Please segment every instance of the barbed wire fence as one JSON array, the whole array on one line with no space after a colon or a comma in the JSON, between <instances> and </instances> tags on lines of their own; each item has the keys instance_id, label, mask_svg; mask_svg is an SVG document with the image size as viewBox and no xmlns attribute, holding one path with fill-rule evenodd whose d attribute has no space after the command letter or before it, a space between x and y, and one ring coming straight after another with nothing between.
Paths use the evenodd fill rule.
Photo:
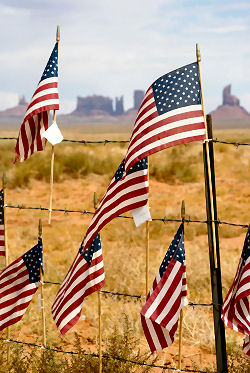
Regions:
<instances>
[{"instance_id":1,"label":"barbed wire fence","mask_svg":"<svg viewBox=\"0 0 250 373\"><path fill-rule=\"evenodd\" d=\"M103 145L110 144L124 144L129 143L129 140L107 140L109 139L95 141L93 140L83 140L85 139L80 140L68 139L63 139L62 142L76 143L81 144L105 144ZM250 143L241 142L237 141L224 141L216 138L214 139L209 139L205 141L211 141L214 143L219 143L228 145L232 145L236 147L237 148L241 146L250 146ZM15 137L0 137L0 140L17 140L17 138Z\"/></svg>"},{"instance_id":2,"label":"barbed wire fence","mask_svg":"<svg viewBox=\"0 0 250 373\"><path fill-rule=\"evenodd\" d=\"M152 218L152 222L157 222L157 221L165 223L170 222L181 222L207 224L213 222L219 225L227 225L242 228L248 228L249 224L242 224L217 220L200 220L188 218L180 219L168 218L165 216L161 218ZM165 365L148 364L126 359L121 357L108 355L104 353L101 358L108 359L112 359L141 366L157 368L164 370L195 373L206 373L206 371L193 369L178 369L174 367L170 367ZM10 204L5 204L4 207L12 209L25 210L37 210L44 211L63 212L64 214L77 213L84 215L94 215L94 211L67 209L50 208L42 207L26 206L23 204L14 205ZM52 351L56 353L61 353L65 354L78 355L80 352L72 351L67 351L51 347L52 346L45 346L9 338L9 339L0 337L0 340L7 343L11 343L20 344L44 350ZM129 143L129 140L108 140L108 139L96 141L88 140L82 140L64 139L63 142L86 145L99 144L124 144ZM145 301L146 297L138 294L129 294L104 290L99 291L104 295L111 296L123 297L127 299L131 298L137 301ZM237 150L241 146L250 146L250 143L234 141L224 141L216 139L206 140L215 143L234 146ZM207 303L199 303L189 302L188 305L192 307L221 307L221 304ZM43 284L60 286L62 283L50 281L43 281ZM95 358L99 358L99 355L94 353L89 353L81 352L87 356L91 356ZM0 140L17 140L17 137L0 137ZM124 215L120 215L116 218L133 219L132 217Z\"/></svg>"}]
</instances>

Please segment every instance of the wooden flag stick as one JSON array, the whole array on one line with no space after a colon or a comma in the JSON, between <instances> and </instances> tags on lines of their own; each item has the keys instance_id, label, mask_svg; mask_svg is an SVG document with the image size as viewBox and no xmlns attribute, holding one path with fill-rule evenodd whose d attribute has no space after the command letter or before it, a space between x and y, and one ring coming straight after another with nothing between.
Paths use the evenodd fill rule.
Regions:
<instances>
[{"instance_id":1,"label":"wooden flag stick","mask_svg":"<svg viewBox=\"0 0 250 373\"><path fill-rule=\"evenodd\" d=\"M98 350L99 360L99 373L102 373L102 332L101 313L101 293L99 289L98 291L98 330L98 346L99 352ZM97 195L95 191L94 193L94 198L93 200L94 208L96 211L98 204Z\"/></svg>"},{"instance_id":2,"label":"wooden flag stick","mask_svg":"<svg viewBox=\"0 0 250 373\"><path fill-rule=\"evenodd\" d=\"M199 47L197 42L196 47L196 53L199 72L200 81L201 95L201 99L203 115L206 129L206 140L207 140L205 145L207 162L208 174L209 192L211 204L211 213L212 221L211 223L212 233L214 252L214 265L216 269L218 267L217 258L217 247L215 229L215 224L214 220L215 220L214 208L213 191L212 186L211 169L210 158L208 142L208 138L207 121L205 113L205 108L203 94L203 89L201 71L201 67L200 65L201 59Z\"/></svg>"},{"instance_id":3,"label":"wooden flag stick","mask_svg":"<svg viewBox=\"0 0 250 373\"><path fill-rule=\"evenodd\" d=\"M48 224L51 224L52 207L53 195L53 185L54 167L54 145L52 145L51 152L51 164L50 183L50 188L49 207L49 215ZM58 25L57 27L56 40L58 43L59 45L60 37L60 29ZM56 120L56 110L54 110L53 113L53 122L57 121Z\"/></svg>"},{"instance_id":4,"label":"wooden flag stick","mask_svg":"<svg viewBox=\"0 0 250 373\"><path fill-rule=\"evenodd\" d=\"M5 256L5 266L6 268L9 264L8 244L7 237L7 224L6 209L5 205L6 201L6 190L7 186L6 175L4 171L3 173L2 181L3 191L3 197L4 205L3 209L4 217L4 236ZM7 346L7 364L9 367L10 361L10 344L8 341ZM9 342L10 338L10 326L8 326L7 329L7 339Z\"/></svg>"},{"instance_id":5,"label":"wooden flag stick","mask_svg":"<svg viewBox=\"0 0 250 373\"><path fill-rule=\"evenodd\" d=\"M182 354L182 338L183 320L183 309L180 310L179 325L179 354L178 369L181 370ZM185 202L183 199L181 207L181 217L183 222L184 222L185 216Z\"/></svg>"},{"instance_id":6,"label":"wooden flag stick","mask_svg":"<svg viewBox=\"0 0 250 373\"><path fill-rule=\"evenodd\" d=\"M43 273L41 267L40 268L40 280L41 284L40 288L41 302L42 323L43 337L43 347L46 347L46 341L47 343L46 336L46 322L44 304L44 295L43 290L44 282ZM38 237L41 238L42 236L42 222L40 217L39 221L38 232Z\"/></svg>"},{"instance_id":7,"label":"wooden flag stick","mask_svg":"<svg viewBox=\"0 0 250 373\"><path fill-rule=\"evenodd\" d=\"M146 296L148 295L149 289L149 221L147 220L145 224L146 224L145 228L146 232L145 240L146 242L146 246L145 244L146 250L146 257L145 270L145 274L146 292ZM149 156L148 158L148 182L149 180ZM149 205L149 201L148 199L148 203Z\"/></svg>"}]
</instances>

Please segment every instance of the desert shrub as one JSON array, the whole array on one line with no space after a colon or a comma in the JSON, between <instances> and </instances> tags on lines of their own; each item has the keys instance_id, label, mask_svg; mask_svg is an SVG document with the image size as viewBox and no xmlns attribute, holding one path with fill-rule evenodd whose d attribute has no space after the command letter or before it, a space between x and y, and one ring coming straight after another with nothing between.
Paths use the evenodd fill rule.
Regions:
<instances>
[{"instance_id":1,"label":"desert shrub","mask_svg":"<svg viewBox=\"0 0 250 373\"><path fill-rule=\"evenodd\" d=\"M22 344L11 345L11 359L9 369L9 373L70 373L99 373L99 362L98 355L85 350L81 346L80 337L75 333L75 341L73 350L76 354L67 355L49 350L39 350L33 347L29 351ZM138 347L139 341L135 336L135 329L134 324L125 314L122 319L122 326L119 330L118 324L114 326L112 332L106 337L105 346L103 353L102 366L102 373L108 373L112 372L121 373L132 373L138 371L139 365L124 361L122 359L135 361L139 364L147 362L155 363L156 359L152 359L150 353L142 353ZM6 344L0 344L0 372L5 372L8 370L6 364ZM142 367L139 372L149 372L151 367ZM111 357L118 357L117 361Z\"/></svg>"},{"instance_id":2,"label":"desert shrub","mask_svg":"<svg viewBox=\"0 0 250 373\"><path fill-rule=\"evenodd\" d=\"M167 151L159 160L157 157L150 162L150 175L157 180L166 182L174 184L175 183L194 182L198 180L199 170L197 167L198 165L202 166L201 160L202 158L200 153L194 155L191 153L187 153L185 147L177 147Z\"/></svg>"},{"instance_id":3,"label":"desert shrub","mask_svg":"<svg viewBox=\"0 0 250 373\"><path fill-rule=\"evenodd\" d=\"M55 352L48 350L43 350L40 355L32 354L31 360L32 362L32 373L47 373L62 372L62 373L67 371L68 365L66 358L63 356L56 356L59 354L55 354Z\"/></svg>"},{"instance_id":4,"label":"desert shrub","mask_svg":"<svg viewBox=\"0 0 250 373\"><path fill-rule=\"evenodd\" d=\"M231 373L249 373L250 369L250 358L244 353L243 353L241 349L229 345L228 362L228 372Z\"/></svg>"},{"instance_id":5,"label":"desert shrub","mask_svg":"<svg viewBox=\"0 0 250 373\"><path fill-rule=\"evenodd\" d=\"M133 322L131 322L125 314L122 320L122 327L120 330L117 325L115 325L110 335L107 336L105 343L105 349L103 353L102 364L102 373L108 373L112 372L121 373L132 373L138 371L139 363L140 364L148 362L151 357L151 353L142 353L138 347L139 340L135 337L135 331ZM77 335L75 344L78 355L73 355L71 361L70 370L67 372L74 373L82 372L89 373L99 373L99 362L98 357L85 353L87 352L81 349L79 337ZM149 372L151 368L149 367L144 367L139 370L142 372ZM122 361L123 359L137 362L138 364L131 363L126 361ZM116 357L119 359L114 359L111 357ZM156 359L150 361L154 363Z\"/></svg>"}]
</instances>

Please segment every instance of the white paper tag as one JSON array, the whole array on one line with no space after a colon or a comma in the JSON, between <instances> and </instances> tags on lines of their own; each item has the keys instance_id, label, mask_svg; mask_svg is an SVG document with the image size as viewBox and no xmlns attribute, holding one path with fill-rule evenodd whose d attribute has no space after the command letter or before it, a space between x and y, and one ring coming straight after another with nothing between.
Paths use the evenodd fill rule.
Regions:
<instances>
[{"instance_id":1,"label":"white paper tag","mask_svg":"<svg viewBox=\"0 0 250 373\"><path fill-rule=\"evenodd\" d=\"M53 145L60 143L63 139L63 136L56 122L54 121L51 125L41 136L43 138L45 138Z\"/></svg>"},{"instance_id":2,"label":"white paper tag","mask_svg":"<svg viewBox=\"0 0 250 373\"><path fill-rule=\"evenodd\" d=\"M146 221L152 221L152 220L148 205L147 204L143 206L135 209L131 211L131 213L133 217L136 227L140 226L142 224Z\"/></svg>"}]
</instances>

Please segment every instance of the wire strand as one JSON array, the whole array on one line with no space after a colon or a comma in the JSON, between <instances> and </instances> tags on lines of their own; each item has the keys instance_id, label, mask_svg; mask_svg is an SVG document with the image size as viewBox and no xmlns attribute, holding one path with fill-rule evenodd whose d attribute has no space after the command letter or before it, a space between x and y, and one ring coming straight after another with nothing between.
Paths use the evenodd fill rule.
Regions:
<instances>
[{"instance_id":1,"label":"wire strand","mask_svg":"<svg viewBox=\"0 0 250 373\"><path fill-rule=\"evenodd\" d=\"M129 360L121 357L108 355L103 353L102 357L106 359L111 359L129 363L141 366L145 366L149 367L160 368L164 370L169 370L185 372L196 373L206 373L206 371L204 371L193 369L178 369L174 367L164 366L146 363L142 362L143 363L132 360ZM67 351L58 349L48 346L44 346L33 343L26 342L12 339L7 339L0 337L0 340L7 343L14 343L21 344L42 349L43 350L47 350L55 352L60 353L75 355L83 354L85 356L91 356L99 359L99 355L94 353L77 352L73 351ZM217 372L213 372L211 373L215 373Z\"/></svg>"},{"instance_id":2,"label":"wire strand","mask_svg":"<svg viewBox=\"0 0 250 373\"><path fill-rule=\"evenodd\" d=\"M76 143L81 144L102 144L106 145L107 144L120 143L122 144L129 143L129 140L108 140L108 139L96 141L88 140L83 140L85 139L80 140L68 139L63 139L62 142ZM216 138L214 139L209 139L214 143L219 143L228 145L232 145L236 147L237 148L240 146L250 146L250 143L246 143L237 141L227 141L219 140ZM0 140L17 140L17 138L15 137L0 137Z\"/></svg>"},{"instance_id":3,"label":"wire strand","mask_svg":"<svg viewBox=\"0 0 250 373\"><path fill-rule=\"evenodd\" d=\"M160 221L164 223L169 222L181 222L183 221L187 223L187 224L192 223L199 223L206 224L214 222L218 224L219 225L227 225L245 228L248 228L249 224L240 224L228 222L218 220L195 220L190 218L180 219L176 219L168 218L165 216L162 218L152 218L152 221ZM23 210L36 210L45 211L64 212L65 214L72 213L77 213L90 215L94 215L95 211L80 210L62 209L58 209L54 208L50 209L42 206L38 207L26 206L22 204L21 205L17 205L5 204L4 207L9 208ZM117 218L120 218L133 220L133 217L122 215L118 215Z\"/></svg>"}]
</instances>

